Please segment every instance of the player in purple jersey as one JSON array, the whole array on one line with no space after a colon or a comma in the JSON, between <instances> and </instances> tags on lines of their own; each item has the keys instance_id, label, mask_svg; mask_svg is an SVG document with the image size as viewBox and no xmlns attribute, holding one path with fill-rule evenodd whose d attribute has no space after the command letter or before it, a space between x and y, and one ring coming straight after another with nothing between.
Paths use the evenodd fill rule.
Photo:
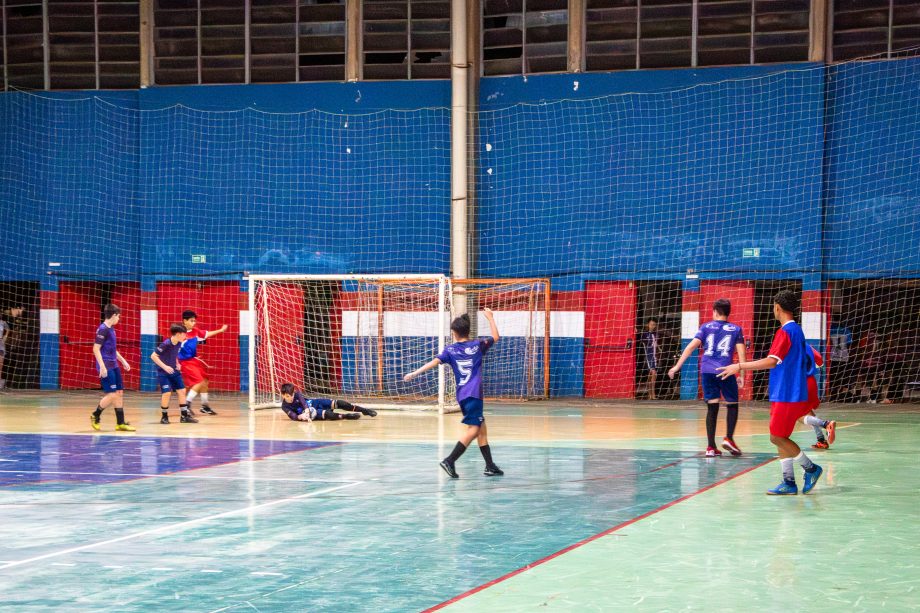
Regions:
<instances>
[{"instance_id":1,"label":"player in purple jersey","mask_svg":"<svg viewBox=\"0 0 920 613\"><path fill-rule=\"evenodd\" d=\"M123 382L119 365L123 366L126 372L130 370L130 365L117 350L117 342L114 327L120 320L120 308L113 304L107 304L103 310L104 322L98 326L93 347L93 351L101 385L104 395L91 415L91 427L95 430L99 431L101 414L110 403L114 403L114 408L116 416L116 431L135 431L136 429L125 421L123 403Z\"/></svg>"},{"instance_id":2,"label":"player in purple jersey","mask_svg":"<svg viewBox=\"0 0 920 613\"><path fill-rule=\"evenodd\" d=\"M453 320L451 330L454 343L448 346L436 357L418 369L406 375L403 379L408 382L420 374L443 364L450 364L456 380L456 394L463 416L461 422L467 426L451 454L439 463L443 470L452 478L459 478L455 468L455 463L475 438L486 463L484 476L499 476L505 473L493 462L487 436L487 429L483 414L482 363L484 355L500 338L498 329L492 311L488 308L483 311L490 327L491 337L483 337L472 340L469 338L471 326L469 315L465 314Z\"/></svg>"},{"instance_id":3,"label":"player in purple jersey","mask_svg":"<svg viewBox=\"0 0 920 613\"><path fill-rule=\"evenodd\" d=\"M290 420L313 422L313 421L350 420L359 419L362 414L369 417L376 417L377 411L356 405L344 400L324 398L305 398L301 392L291 383L283 383L280 388L282 399L281 407ZM336 413L336 409L344 412Z\"/></svg>"},{"instance_id":4,"label":"player in purple jersey","mask_svg":"<svg viewBox=\"0 0 920 613\"><path fill-rule=\"evenodd\" d=\"M180 324L171 324L170 329L170 337L162 342L149 357L157 365L157 378L161 393L161 424L169 424L168 409L172 392L176 391L180 409L180 423L198 423L197 419L192 416L186 398L186 388L181 373L181 366L178 360L178 355L181 348L181 344L186 338L186 327Z\"/></svg>"},{"instance_id":5,"label":"player in purple jersey","mask_svg":"<svg viewBox=\"0 0 920 613\"><path fill-rule=\"evenodd\" d=\"M739 389L744 387L744 374L726 379L719 378L719 369L732 364L736 350L740 361L746 360L743 332L740 326L727 322L732 308L730 301L721 297L713 305L713 320L703 325L685 349L676 364L667 373L672 380L695 349L702 346L700 369L704 400L707 405L706 425L708 446L706 452L707 457L721 456L721 451L716 447L715 434L721 397L725 400L727 409L727 432L721 446L735 456L740 456L742 452L733 439L738 418L739 402Z\"/></svg>"}]
</instances>

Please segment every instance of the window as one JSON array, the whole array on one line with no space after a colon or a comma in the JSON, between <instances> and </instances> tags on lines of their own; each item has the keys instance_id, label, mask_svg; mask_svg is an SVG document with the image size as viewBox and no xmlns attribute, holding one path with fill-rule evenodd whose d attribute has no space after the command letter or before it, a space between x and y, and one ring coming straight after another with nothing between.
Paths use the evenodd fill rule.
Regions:
<instances>
[{"instance_id":1,"label":"window","mask_svg":"<svg viewBox=\"0 0 920 613\"><path fill-rule=\"evenodd\" d=\"M484 0L482 25L483 41L483 75L506 75L539 72L561 72L567 69L568 0Z\"/></svg>"},{"instance_id":2,"label":"window","mask_svg":"<svg viewBox=\"0 0 920 613\"><path fill-rule=\"evenodd\" d=\"M450 0L363 0L363 78L368 79L395 79L450 78Z\"/></svg>"}]
</instances>

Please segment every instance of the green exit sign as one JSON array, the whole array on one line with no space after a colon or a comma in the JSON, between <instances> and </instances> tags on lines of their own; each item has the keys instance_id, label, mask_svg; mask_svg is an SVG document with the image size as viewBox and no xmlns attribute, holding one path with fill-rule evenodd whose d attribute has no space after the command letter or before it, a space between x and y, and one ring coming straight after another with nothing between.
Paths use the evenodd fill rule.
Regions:
<instances>
[{"instance_id":1,"label":"green exit sign","mask_svg":"<svg viewBox=\"0 0 920 613\"><path fill-rule=\"evenodd\" d=\"M743 258L760 258L760 248L743 248Z\"/></svg>"},{"instance_id":2,"label":"green exit sign","mask_svg":"<svg viewBox=\"0 0 920 613\"><path fill-rule=\"evenodd\" d=\"M192 255L192 263L198 264L202 264L206 263L206 255Z\"/></svg>"}]
</instances>

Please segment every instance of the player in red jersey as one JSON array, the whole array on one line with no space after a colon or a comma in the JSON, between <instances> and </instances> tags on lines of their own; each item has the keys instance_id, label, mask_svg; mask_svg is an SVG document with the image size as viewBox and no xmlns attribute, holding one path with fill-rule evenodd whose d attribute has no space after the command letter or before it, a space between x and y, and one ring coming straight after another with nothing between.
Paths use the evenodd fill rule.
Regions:
<instances>
[{"instance_id":1,"label":"player in red jersey","mask_svg":"<svg viewBox=\"0 0 920 613\"><path fill-rule=\"evenodd\" d=\"M226 331L228 325L222 325L218 330L204 331L196 328L197 314L191 310L187 310L182 313L183 326L185 326L187 335L179 354L179 361L181 365L183 378L189 391L187 395L187 403L190 410L193 399L200 394L201 398L201 413L208 415L216 415L215 411L209 406L208 389L209 380L208 375L208 365L197 356L198 344L203 342Z\"/></svg>"}]
</instances>

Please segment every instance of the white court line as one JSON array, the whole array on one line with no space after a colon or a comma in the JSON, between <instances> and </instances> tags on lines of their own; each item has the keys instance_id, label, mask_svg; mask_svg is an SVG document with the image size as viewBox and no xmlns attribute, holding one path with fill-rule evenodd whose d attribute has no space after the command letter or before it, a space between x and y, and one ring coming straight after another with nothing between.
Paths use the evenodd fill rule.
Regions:
<instances>
[{"instance_id":1,"label":"white court line","mask_svg":"<svg viewBox=\"0 0 920 613\"><path fill-rule=\"evenodd\" d=\"M6 473L19 474L77 475L94 476L131 477L160 478L193 479L228 480L237 480L250 481L254 479L248 477L201 476L182 474L159 474L125 473L81 472L57 471L46 471L0 470L0 474ZM277 482L309 482L322 483L351 482L346 480L339 481L324 479L262 478L255 478L256 481ZM202 470L210 468L218 468L205 466L200 468L187 470Z\"/></svg>"},{"instance_id":2,"label":"white court line","mask_svg":"<svg viewBox=\"0 0 920 613\"><path fill-rule=\"evenodd\" d=\"M311 497L362 484L364 481L356 481L299 495L211 515L192 520L166 525L116 538L62 550L4 564L0 568L2 570L68 554L125 541L144 536L172 531L178 532L192 526L226 517L243 514L302 499Z\"/></svg>"}]
</instances>

